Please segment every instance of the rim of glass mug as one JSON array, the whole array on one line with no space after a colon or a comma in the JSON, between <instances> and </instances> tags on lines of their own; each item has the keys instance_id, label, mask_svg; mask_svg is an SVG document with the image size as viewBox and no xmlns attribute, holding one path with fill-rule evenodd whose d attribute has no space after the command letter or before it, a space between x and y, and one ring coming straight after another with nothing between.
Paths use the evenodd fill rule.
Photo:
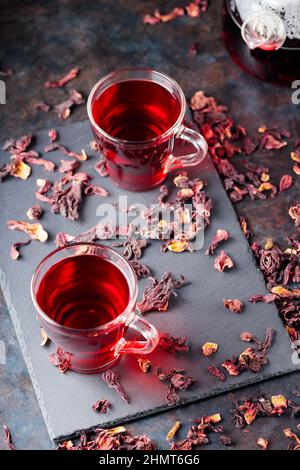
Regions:
<instances>
[{"instance_id":1,"label":"rim of glass mug","mask_svg":"<svg viewBox=\"0 0 300 470\"><path fill-rule=\"evenodd\" d=\"M31 280L31 296L34 306L45 322L53 326L67 330L68 332L76 334L84 332L97 332L117 325L121 320L125 320L130 313L136 315L135 306L138 293L138 284L136 275L132 267L124 257L110 247L104 245L88 242L79 242L75 243L70 243L51 252L45 257L41 261L36 268ZM119 265L115 265L123 274L127 282L129 290L129 301L126 309L115 318L109 322L94 328L80 329L62 325L49 317L40 307L36 299L37 278L42 268L47 261L54 256L59 253L78 246L89 246L104 249L104 251L112 253L116 258L127 267L132 277L132 278L128 280L128 275L123 271ZM69 256L80 256L80 254L78 255L74 254ZM41 280L44 279L42 275Z\"/></svg>"},{"instance_id":2,"label":"rim of glass mug","mask_svg":"<svg viewBox=\"0 0 300 470\"><path fill-rule=\"evenodd\" d=\"M186 98L180 86L174 79L163 73L157 71L149 67L130 67L121 69L111 72L100 79L93 87L89 95L87 103L87 111L90 122L106 139L119 144L138 146L166 140L171 136L178 133L181 129L186 111ZM124 78L116 81L116 83L133 80L146 80L146 78L141 78L138 76L141 72L150 73L158 79L154 81L165 88L166 82L170 84L177 91L177 96L180 100L180 113L175 123L166 131L162 134L151 139L140 141L135 141L117 138L112 136L102 129L96 122L93 116L92 107L94 100L114 83L113 79L119 76L129 74L128 78ZM134 76L135 72L137 75L136 79ZM97 95L97 91L101 92Z\"/></svg>"}]
</instances>

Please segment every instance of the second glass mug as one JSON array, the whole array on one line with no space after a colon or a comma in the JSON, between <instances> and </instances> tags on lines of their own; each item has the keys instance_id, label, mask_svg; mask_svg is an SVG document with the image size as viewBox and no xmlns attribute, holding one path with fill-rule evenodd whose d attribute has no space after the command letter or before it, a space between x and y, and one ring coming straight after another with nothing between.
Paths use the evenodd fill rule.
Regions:
<instances>
[{"instance_id":1,"label":"second glass mug","mask_svg":"<svg viewBox=\"0 0 300 470\"><path fill-rule=\"evenodd\" d=\"M109 175L113 182L126 189L134 191L140 191L149 189L161 183L171 170L198 165L207 154L208 146L202 135L184 125L186 109L186 101L183 91L175 81L166 75L148 68L129 68L110 73L96 83L89 95L87 106L88 115L95 138L103 155L107 161ZM121 103L122 98L127 107L138 110L136 117L132 112L135 125L139 126L143 106L150 115L155 106L161 106L162 116L171 115L171 101L176 102L177 110L174 114L174 121L160 134L141 140L128 140L126 135L121 138L112 134L109 130L102 128L95 111L98 102L100 107L104 107L103 114L110 115L117 104L124 110L125 104ZM195 149L193 153L176 156L172 155L176 138L193 145ZM159 85L155 89L169 94L170 100L170 107L166 98L164 102L154 93L150 93L154 85ZM150 85L149 92L139 93L138 89L141 83ZM123 98L118 85L129 84L128 91L123 93ZM107 96L111 93L111 103L107 100ZM148 127L154 127L155 123L150 122ZM106 102L101 102L102 96L106 97Z\"/></svg>"},{"instance_id":2,"label":"second glass mug","mask_svg":"<svg viewBox=\"0 0 300 470\"><path fill-rule=\"evenodd\" d=\"M31 287L32 300L37 311L39 320L46 333L58 348L60 358L68 358L70 369L81 373L96 373L110 367L124 354L149 354L155 349L159 341L159 334L155 327L136 314L136 305L138 290L137 279L132 267L123 256L106 246L89 243L74 243L54 251L44 258L35 270L32 280ZM46 299L44 307L39 300L39 288L44 277L51 269L57 267L60 262L68 261L72 257L83 255L95 256L111 263L124 277L127 283L129 296L127 305L123 312L107 323L91 328L73 328L57 322L49 316L47 310L55 300L55 295L61 291L61 282L81 283L85 273L72 269L71 276L62 273L61 278L56 272L55 277L55 284L51 290L50 297ZM128 329L132 329L137 336L142 336L144 340L126 340L124 337ZM71 299L64 299L65 305Z\"/></svg>"}]
</instances>

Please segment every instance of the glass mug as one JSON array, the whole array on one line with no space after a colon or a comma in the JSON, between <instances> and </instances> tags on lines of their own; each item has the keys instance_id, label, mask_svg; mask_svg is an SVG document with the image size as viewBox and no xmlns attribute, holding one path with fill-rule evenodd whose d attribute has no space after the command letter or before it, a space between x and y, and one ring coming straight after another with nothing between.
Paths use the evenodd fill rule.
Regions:
<instances>
[{"instance_id":1,"label":"glass mug","mask_svg":"<svg viewBox=\"0 0 300 470\"><path fill-rule=\"evenodd\" d=\"M96 83L89 95L87 106L88 115L95 138L101 152L106 159L109 174L114 183L128 190L139 191L149 189L161 183L169 172L175 169L198 165L204 158L208 149L207 144L202 135L184 125L186 106L186 100L183 92L179 85L171 78L161 73L148 68L130 68L110 73ZM192 153L174 157L173 152L175 139L180 139L193 145L196 150Z\"/></svg>"},{"instance_id":2,"label":"glass mug","mask_svg":"<svg viewBox=\"0 0 300 470\"><path fill-rule=\"evenodd\" d=\"M54 251L44 258L35 270L31 284L31 292L34 305L38 313L38 318L48 336L57 345L60 357L68 357L70 369L83 373L95 373L110 367L115 363L122 354L149 354L155 349L159 340L159 334L155 328L145 320L136 314L136 303L138 290L137 279L132 267L120 254L108 247L91 243L74 243ZM128 329L134 330L135 336L142 336L143 339L126 340L124 336Z\"/></svg>"}]
</instances>

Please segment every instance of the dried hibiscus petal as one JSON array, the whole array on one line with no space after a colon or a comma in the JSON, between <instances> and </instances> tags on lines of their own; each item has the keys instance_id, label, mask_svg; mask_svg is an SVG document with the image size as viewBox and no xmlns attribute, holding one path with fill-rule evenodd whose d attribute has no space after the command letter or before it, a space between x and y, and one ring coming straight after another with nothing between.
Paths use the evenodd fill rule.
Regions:
<instances>
[{"instance_id":1,"label":"dried hibiscus petal","mask_svg":"<svg viewBox=\"0 0 300 470\"><path fill-rule=\"evenodd\" d=\"M89 144L90 149L94 152L99 152L100 148L98 143L94 140L92 140Z\"/></svg>"},{"instance_id":2,"label":"dried hibiscus petal","mask_svg":"<svg viewBox=\"0 0 300 470\"><path fill-rule=\"evenodd\" d=\"M175 387L171 384L170 386L169 384L168 391L166 397L167 402L168 406L175 406L178 402L180 399Z\"/></svg>"},{"instance_id":3,"label":"dried hibiscus petal","mask_svg":"<svg viewBox=\"0 0 300 470\"><path fill-rule=\"evenodd\" d=\"M100 186L96 185L89 184L85 186L84 190L84 194L89 196L90 195L95 195L103 197L107 197L109 194L105 189Z\"/></svg>"},{"instance_id":4,"label":"dried hibiscus petal","mask_svg":"<svg viewBox=\"0 0 300 470\"><path fill-rule=\"evenodd\" d=\"M51 106L47 103L43 101L41 102L39 102L34 105L34 108L37 109L38 109L44 112L49 112L51 108Z\"/></svg>"},{"instance_id":5,"label":"dried hibiscus petal","mask_svg":"<svg viewBox=\"0 0 300 470\"><path fill-rule=\"evenodd\" d=\"M297 447L294 448L294 450L299 450L300 448L300 437L299 437L294 433L292 432L291 428L287 428L283 430L284 435L289 438L295 440Z\"/></svg>"},{"instance_id":6,"label":"dried hibiscus petal","mask_svg":"<svg viewBox=\"0 0 300 470\"><path fill-rule=\"evenodd\" d=\"M74 67L76 68L71 69L64 77L56 81L49 81L45 82L44 87L44 88L48 89L49 88L57 88L65 86L68 82L72 80L78 76L80 70L79 67Z\"/></svg>"},{"instance_id":7,"label":"dried hibiscus petal","mask_svg":"<svg viewBox=\"0 0 300 470\"><path fill-rule=\"evenodd\" d=\"M61 120L65 120L70 116L71 112L71 108L75 105L79 105L84 103L84 99L82 95L76 90L73 89L69 91L69 97L61 103L55 106L55 111L58 116Z\"/></svg>"},{"instance_id":8,"label":"dried hibiscus petal","mask_svg":"<svg viewBox=\"0 0 300 470\"><path fill-rule=\"evenodd\" d=\"M152 15L148 14L145 14L143 18L143 23L146 24L154 25L160 23L160 19Z\"/></svg>"},{"instance_id":9,"label":"dried hibiscus petal","mask_svg":"<svg viewBox=\"0 0 300 470\"><path fill-rule=\"evenodd\" d=\"M165 381L169 381L176 389L181 390L187 390L189 387L197 382L196 380L189 376L184 376L183 373L186 372L182 369L173 369L167 374L163 374L160 368L157 368L157 375L160 380Z\"/></svg>"},{"instance_id":10,"label":"dried hibiscus petal","mask_svg":"<svg viewBox=\"0 0 300 470\"><path fill-rule=\"evenodd\" d=\"M87 182L88 176L84 174L76 174L72 176L69 175L54 184L53 190L53 194L51 204L51 209L53 213L60 213L64 217L70 220L77 220L79 217L79 209L82 198L82 190L84 182ZM82 179L80 175L84 176Z\"/></svg>"},{"instance_id":11,"label":"dried hibiscus petal","mask_svg":"<svg viewBox=\"0 0 300 470\"><path fill-rule=\"evenodd\" d=\"M157 8L154 13L154 18L158 20L158 22L168 22L176 18L184 15L184 9L179 7L174 7L169 13L165 14L161 14L159 10ZM153 20L150 15L146 15L144 18L144 23L147 24L156 24L152 22Z\"/></svg>"},{"instance_id":12,"label":"dried hibiscus petal","mask_svg":"<svg viewBox=\"0 0 300 470\"><path fill-rule=\"evenodd\" d=\"M220 423L221 417L219 413L211 416L205 416L195 421L200 424L197 426L191 426L187 434L186 439L178 443L171 443L171 449L180 450L190 450L194 447L208 444L209 440L206 433L210 432L223 433L223 426L216 426L216 423ZM229 445L229 436L223 435L224 439L222 440L225 445Z\"/></svg>"},{"instance_id":13,"label":"dried hibiscus petal","mask_svg":"<svg viewBox=\"0 0 300 470\"><path fill-rule=\"evenodd\" d=\"M287 142L280 139L278 135L277 138L272 135L273 134L265 133L261 141L260 148L263 149L270 150L274 150L279 149L287 145Z\"/></svg>"},{"instance_id":14,"label":"dried hibiscus petal","mask_svg":"<svg viewBox=\"0 0 300 470\"><path fill-rule=\"evenodd\" d=\"M226 447L230 447L232 444L232 438L230 436L226 435L221 435L220 434L219 439L222 445L224 445Z\"/></svg>"},{"instance_id":15,"label":"dried hibiscus petal","mask_svg":"<svg viewBox=\"0 0 300 470\"><path fill-rule=\"evenodd\" d=\"M207 8L207 0L195 0L195 1L188 3L185 8L177 7L173 8L169 13L165 14L161 14L157 8L152 16L148 14L144 16L143 20L144 24L149 24L154 25L160 22L167 22L171 21L176 18L182 16L186 14L192 18L199 17L201 13L205 12Z\"/></svg>"},{"instance_id":16,"label":"dried hibiscus petal","mask_svg":"<svg viewBox=\"0 0 300 470\"><path fill-rule=\"evenodd\" d=\"M290 154L292 160L298 163L300 163L300 146L293 152L291 152L291 156Z\"/></svg>"},{"instance_id":17,"label":"dried hibiscus petal","mask_svg":"<svg viewBox=\"0 0 300 470\"><path fill-rule=\"evenodd\" d=\"M129 400L120 382L119 381L119 376L109 369L102 374L102 379L109 387L110 388L114 389L117 393L122 399L125 403L129 403Z\"/></svg>"},{"instance_id":18,"label":"dried hibiscus petal","mask_svg":"<svg viewBox=\"0 0 300 470\"><path fill-rule=\"evenodd\" d=\"M66 233L60 232L58 232L55 239L55 243L58 248L62 247L73 241L74 241L75 237Z\"/></svg>"},{"instance_id":19,"label":"dried hibiscus petal","mask_svg":"<svg viewBox=\"0 0 300 470\"><path fill-rule=\"evenodd\" d=\"M293 165L293 170L295 174L299 176L300 174L300 166L296 164Z\"/></svg>"},{"instance_id":20,"label":"dried hibiscus petal","mask_svg":"<svg viewBox=\"0 0 300 470\"><path fill-rule=\"evenodd\" d=\"M55 165L52 161L48 160L38 157L29 157L25 160L29 163L36 165L43 166L45 170L45 171L52 172L55 170Z\"/></svg>"},{"instance_id":21,"label":"dried hibiscus petal","mask_svg":"<svg viewBox=\"0 0 300 470\"><path fill-rule=\"evenodd\" d=\"M40 345L43 347L49 342L49 338L46 332L42 326L40 329L41 337L41 341Z\"/></svg>"},{"instance_id":22,"label":"dried hibiscus petal","mask_svg":"<svg viewBox=\"0 0 300 470\"><path fill-rule=\"evenodd\" d=\"M174 387L179 390L184 390L188 389L191 385L197 382L196 380L191 377L185 377L183 374L179 373L174 373L170 379L171 382Z\"/></svg>"},{"instance_id":23,"label":"dried hibiscus petal","mask_svg":"<svg viewBox=\"0 0 300 470\"><path fill-rule=\"evenodd\" d=\"M241 313L244 309L244 304L238 299L223 299L224 306L232 312L237 313Z\"/></svg>"},{"instance_id":24,"label":"dried hibiscus petal","mask_svg":"<svg viewBox=\"0 0 300 470\"><path fill-rule=\"evenodd\" d=\"M29 244L31 241L31 239L28 240L23 242L17 242L12 245L10 251L10 255L11 259L15 261L15 260L19 259L20 255L20 253L19 249L24 246Z\"/></svg>"},{"instance_id":25,"label":"dried hibiscus petal","mask_svg":"<svg viewBox=\"0 0 300 470\"><path fill-rule=\"evenodd\" d=\"M200 16L200 5L195 1L196 2L191 2L185 7L186 9L187 14L192 18L195 18Z\"/></svg>"},{"instance_id":26,"label":"dried hibiscus petal","mask_svg":"<svg viewBox=\"0 0 300 470\"><path fill-rule=\"evenodd\" d=\"M168 433L166 437L166 440L169 441L173 438L179 429L181 425L180 421L176 421L174 425L172 427Z\"/></svg>"},{"instance_id":27,"label":"dried hibiscus petal","mask_svg":"<svg viewBox=\"0 0 300 470\"><path fill-rule=\"evenodd\" d=\"M289 289L282 286L275 286L271 288L271 292L282 298L300 298L300 289Z\"/></svg>"},{"instance_id":28,"label":"dried hibiscus petal","mask_svg":"<svg viewBox=\"0 0 300 470\"><path fill-rule=\"evenodd\" d=\"M166 202L169 194L169 190L167 186L165 185L161 185L159 189L159 195L158 200L159 206L163 206Z\"/></svg>"},{"instance_id":29,"label":"dried hibiscus petal","mask_svg":"<svg viewBox=\"0 0 300 470\"><path fill-rule=\"evenodd\" d=\"M221 381L225 381L226 380L226 376L225 375L218 367L214 366L209 366L208 368L208 372L212 375L216 377Z\"/></svg>"},{"instance_id":30,"label":"dried hibiscus petal","mask_svg":"<svg viewBox=\"0 0 300 470\"><path fill-rule=\"evenodd\" d=\"M144 314L148 312L157 310L160 311L165 311L168 309L169 301L171 294L177 295L174 291L174 280L171 272L166 272L160 280L150 278L150 284L145 288L142 301L137 304L138 307L141 314Z\"/></svg>"},{"instance_id":31,"label":"dried hibiscus petal","mask_svg":"<svg viewBox=\"0 0 300 470\"><path fill-rule=\"evenodd\" d=\"M199 423L198 427L199 429L202 428L207 427L208 424L218 424L221 420L222 422L222 418L220 413L215 413L215 414L207 416L203 416L203 417L196 421L197 422Z\"/></svg>"},{"instance_id":32,"label":"dried hibiscus petal","mask_svg":"<svg viewBox=\"0 0 300 470\"><path fill-rule=\"evenodd\" d=\"M20 160L13 162L10 168L10 174L13 176L20 178L24 180L27 180L31 173L31 167L25 163L21 160Z\"/></svg>"},{"instance_id":33,"label":"dried hibiscus petal","mask_svg":"<svg viewBox=\"0 0 300 470\"><path fill-rule=\"evenodd\" d=\"M7 141L2 148L8 151L12 154L18 154L22 152L25 152L31 143L32 141L32 134L23 135L23 136L17 140L12 139Z\"/></svg>"},{"instance_id":34,"label":"dried hibiscus petal","mask_svg":"<svg viewBox=\"0 0 300 470\"><path fill-rule=\"evenodd\" d=\"M71 365L71 360L72 354L65 352L60 348L57 348L56 352L50 355L49 356L49 360L54 366L58 367L61 372L65 373L70 369Z\"/></svg>"},{"instance_id":35,"label":"dried hibiscus petal","mask_svg":"<svg viewBox=\"0 0 300 470\"><path fill-rule=\"evenodd\" d=\"M43 213L44 212L42 207L39 205L34 205L28 209L26 213L27 217L31 220L38 220L42 217Z\"/></svg>"},{"instance_id":36,"label":"dried hibiscus petal","mask_svg":"<svg viewBox=\"0 0 300 470\"><path fill-rule=\"evenodd\" d=\"M265 340L262 342L256 340L257 344L258 342L257 351L262 351L265 353L271 346L273 342L274 336L274 332L273 328L268 327L266 331Z\"/></svg>"},{"instance_id":37,"label":"dried hibiscus petal","mask_svg":"<svg viewBox=\"0 0 300 470\"><path fill-rule=\"evenodd\" d=\"M177 443L173 442L171 445L170 449L173 450L186 450L184 451L191 450L193 447L193 442L189 439L188 438L184 440Z\"/></svg>"},{"instance_id":38,"label":"dried hibiscus petal","mask_svg":"<svg viewBox=\"0 0 300 470\"><path fill-rule=\"evenodd\" d=\"M288 403L286 397L283 395L274 395L276 396L271 396L271 402L274 408L277 412L278 414L278 410L281 415L288 406Z\"/></svg>"},{"instance_id":39,"label":"dried hibiscus petal","mask_svg":"<svg viewBox=\"0 0 300 470\"><path fill-rule=\"evenodd\" d=\"M288 189L292 186L293 182L293 178L289 175L283 175L280 181L279 187L279 191L282 192Z\"/></svg>"},{"instance_id":40,"label":"dried hibiscus petal","mask_svg":"<svg viewBox=\"0 0 300 470\"><path fill-rule=\"evenodd\" d=\"M72 174L79 169L81 164L80 161L76 160L63 160L62 158L60 167L58 169L59 172L62 173L72 173Z\"/></svg>"},{"instance_id":41,"label":"dried hibiscus petal","mask_svg":"<svg viewBox=\"0 0 300 470\"><path fill-rule=\"evenodd\" d=\"M222 363L222 367L224 367L231 376L236 376L240 375L241 371L240 363L235 363L235 361L231 360L228 359Z\"/></svg>"},{"instance_id":42,"label":"dried hibiscus petal","mask_svg":"<svg viewBox=\"0 0 300 470\"><path fill-rule=\"evenodd\" d=\"M163 348L165 350L171 353L176 355L179 351L184 353L188 351L187 338L176 338L167 333L160 333L159 346Z\"/></svg>"},{"instance_id":43,"label":"dried hibiscus petal","mask_svg":"<svg viewBox=\"0 0 300 470\"><path fill-rule=\"evenodd\" d=\"M71 158L74 158L80 161L86 161L87 159L86 151L82 150L81 154L77 153L78 152L71 151L66 147L65 146L55 142L52 142L45 147L44 150L46 153L58 150L59 151L65 155Z\"/></svg>"},{"instance_id":44,"label":"dried hibiscus petal","mask_svg":"<svg viewBox=\"0 0 300 470\"><path fill-rule=\"evenodd\" d=\"M44 230L41 224L31 224L26 222L10 220L11 221L7 221L8 228L12 230L19 230L23 231L29 235L33 240L37 240L43 243L47 241L48 237L48 233Z\"/></svg>"},{"instance_id":45,"label":"dried hibiscus petal","mask_svg":"<svg viewBox=\"0 0 300 470\"><path fill-rule=\"evenodd\" d=\"M248 408L246 410L244 414L244 418L247 424L250 425L251 425L256 418L258 413L258 409L256 405L254 404L250 404Z\"/></svg>"},{"instance_id":46,"label":"dried hibiscus petal","mask_svg":"<svg viewBox=\"0 0 300 470\"><path fill-rule=\"evenodd\" d=\"M190 106L193 111L200 111L208 113L210 111L215 111L218 107L216 101L213 97L208 97L202 92L204 91L198 91L192 97L190 102Z\"/></svg>"},{"instance_id":47,"label":"dried hibiscus petal","mask_svg":"<svg viewBox=\"0 0 300 470\"><path fill-rule=\"evenodd\" d=\"M270 176L269 173L263 172L262 174L261 172L260 178L263 183L265 183L269 181L270 180Z\"/></svg>"},{"instance_id":48,"label":"dried hibiscus petal","mask_svg":"<svg viewBox=\"0 0 300 470\"><path fill-rule=\"evenodd\" d=\"M189 177L187 173L188 172L181 172L177 174L173 181L174 185L178 188L180 188L180 189L189 187Z\"/></svg>"},{"instance_id":49,"label":"dried hibiscus petal","mask_svg":"<svg viewBox=\"0 0 300 470\"><path fill-rule=\"evenodd\" d=\"M194 194L194 190L191 188L182 188L178 191L178 195L177 197L178 201L182 201L188 199L190 199Z\"/></svg>"},{"instance_id":50,"label":"dried hibiscus petal","mask_svg":"<svg viewBox=\"0 0 300 470\"><path fill-rule=\"evenodd\" d=\"M54 129L50 129L48 132L48 136L50 140L50 142L53 142L57 140L58 136L58 134L56 130Z\"/></svg>"},{"instance_id":51,"label":"dried hibiscus petal","mask_svg":"<svg viewBox=\"0 0 300 470\"><path fill-rule=\"evenodd\" d=\"M131 260L130 263L138 279L145 278L147 278L151 276L151 271L149 267L143 264L136 260Z\"/></svg>"},{"instance_id":52,"label":"dried hibiscus petal","mask_svg":"<svg viewBox=\"0 0 300 470\"><path fill-rule=\"evenodd\" d=\"M257 190L259 193L263 193L265 191L271 191L274 196L277 192L277 189L273 184L269 182L265 182L260 185Z\"/></svg>"},{"instance_id":53,"label":"dried hibiscus petal","mask_svg":"<svg viewBox=\"0 0 300 470\"><path fill-rule=\"evenodd\" d=\"M151 361L145 357L141 356L137 356L137 359L138 365L140 369L143 373L147 373L149 369L151 366Z\"/></svg>"},{"instance_id":54,"label":"dried hibiscus petal","mask_svg":"<svg viewBox=\"0 0 300 470\"><path fill-rule=\"evenodd\" d=\"M95 171L102 177L107 177L109 174L107 162L105 158L103 157L101 157L94 167Z\"/></svg>"},{"instance_id":55,"label":"dried hibiscus petal","mask_svg":"<svg viewBox=\"0 0 300 470\"><path fill-rule=\"evenodd\" d=\"M227 231L222 229L218 229L216 233L211 242L207 250L206 251L206 255L213 255L220 242L227 240L229 237L229 235Z\"/></svg>"},{"instance_id":56,"label":"dried hibiscus petal","mask_svg":"<svg viewBox=\"0 0 300 470\"><path fill-rule=\"evenodd\" d=\"M265 295L259 295L251 296L249 299L249 301L255 303L259 302L270 303L274 302L276 298L276 295L274 294L269 294Z\"/></svg>"},{"instance_id":57,"label":"dried hibiscus petal","mask_svg":"<svg viewBox=\"0 0 300 470\"><path fill-rule=\"evenodd\" d=\"M254 341L255 338L254 337L252 333L248 332L242 332L240 335L241 340L246 342L250 342Z\"/></svg>"},{"instance_id":58,"label":"dried hibiscus petal","mask_svg":"<svg viewBox=\"0 0 300 470\"><path fill-rule=\"evenodd\" d=\"M248 348L240 354L238 359L239 363L238 362L239 373L240 373L245 369L251 370L254 374L260 372L263 367L268 363L268 359L264 353L260 355L255 352L253 348Z\"/></svg>"},{"instance_id":59,"label":"dried hibiscus petal","mask_svg":"<svg viewBox=\"0 0 300 470\"><path fill-rule=\"evenodd\" d=\"M218 349L219 348L218 344L214 343L207 342L201 347L203 355L206 356L210 356L214 354Z\"/></svg>"},{"instance_id":60,"label":"dried hibiscus petal","mask_svg":"<svg viewBox=\"0 0 300 470\"><path fill-rule=\"evenodd\" d=\"M242 230L246 238L247 239L249 240L251 238L252 234L248 228L248 224L246 219L244 217L240 217L239 219Z\"/></svg>"},{"instance_id":61,"label":"dried hibiscus petal","mask_svg":"<svg viewBox=\"0 0 300 470\"><path fill-rule=\"evenodd\" d=\"M3 425L4 434L5 436L5 440L7 445L10 450L16 450L15 446L12 443L11 433L6 425Z\"/></svg>"},{"instance_id":62,"label":"dried hibiscus petal","mask_svg":"<svg viewBox=\"0 0 300 470\"><path fill-rule=\"evenodd\" d=\"M289 208L289 214L290 216L295 222L296 227L300 226L300 203L297 203Z\"/></svg>"},{"instance_id":63,"label":"dried hibiscus petal","mask_svg":"<svg viewBox=\"0 0 300 470\"><path fill-rule=\"evenodd\" d=\"M257 442L258 446L260 446L263 450L267 450L267 449L269 445L269 441L267 439L263 438L259 437L261 438L258 438Z\"/></svg>"},{"instance_id":64,"label":"dried hibiscus petal","mask_svg":"<svg viewBox=\"0 0 300 470\"><path fill-rule=\"evenodd\" d=\"M113 247L114 246L116 247L123 246L124 248L122 255L128 260L134 259L135 260L140 259L142 256L143 251L148 245L148 241L145 239L138 239L130 237L128 239L121 243L114 243Z\"/></svg>"},{"instance_id":65,"label":"dried hibiscus petal","mask_svg":"<svg viewBox=\"0 0 300 470\"><path fill-rule=\"evenodd\" d=\"M44 194L51 188L51 184L48 180L44 179L37 179L36 181L37 187L38 185L39 190L38 190L40 194Z\"/></svg>"},{"instance_id":66,"label":"dried hibiscus petal","mask_svg":"<svg viewBox=\"0 0 300 470\"><path fill-rule=\"evenodd\" d=\"M272 249L274 246L273 239L270 237L268 237L265 244L264 249L267 250L272 250Z\"/></svg>"},{"instance_id":67,"label":"dried hibiscus petal","mask_svg":"<svg viewBox=\"0 0 300 470\"><path fill-rule=\"evenodd\" d=\"M108 401L109 400L97 400L92 406L92 410L99 413L104 414L106 413L110 405Z\"/></svg>"},{"instance_id":68,"label":"dried hibiscus petal","mask_svg":"<svg viewBox=\"0 0 300 470\"><path fill-rule=\"evenodd\" d=\"M173 240L166 242L164 245L164 250L167 249L172 252L179 253L181 253L185 251L192 251L192 247L190 242L187 240Z\"/></svg>"},{"instance_id":69,"label":"dried hibiscus petal","mask_svg":"<svg viewBox=\"0 0 300 470\"><path fill-rule=\"evenodd\" d=\"M232 260L223 249L220 254L220 255L215 258L214 266L219 272L223 272L226 269L231 269L234 265L233 261Z\"/></svg>"}]
</instances>

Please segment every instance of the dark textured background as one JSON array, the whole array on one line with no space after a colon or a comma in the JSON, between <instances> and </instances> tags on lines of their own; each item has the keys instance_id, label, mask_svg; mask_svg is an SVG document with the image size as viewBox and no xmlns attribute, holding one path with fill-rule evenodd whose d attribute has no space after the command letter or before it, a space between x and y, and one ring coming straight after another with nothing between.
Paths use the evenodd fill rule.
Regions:
<instances>
[{"instance_id":1,"label":"dark textured background","mask_svg":"<svg viewBox=\"0 0 300 470\"><path fill-rule=\"evenodd\" d=\"M5 79L7 87L7 105L1 106L0 142L9 137L17 137L26 132L58 125L57 117L52 113L47 114L33 109L35 103L44 99L53 104L64 98L64 90L43 90L43 81L60 77L73 66L79 65L83 71L72 84L86 95L95 81L104 74L116 68L139 65L152 66L171 75L179 81L188 97L200 88L230 107L231 114L250 130L254 130L261 124L277 124L281 127L294 126L294 119L299 113L299 109L291 104L291 90L262 83L244 75L230 60L221 40L221 1L211 1L208 12L200 19L180 18L170 23L155 26L143 25L142 18L145 13L152 13L156 6L166 11L185 1L153 0L143 1L89 0L31 1L1 0L0 5L0 65L4 68L13 68L16 74ZM134 433L148 433L156 442L159 448L167 448L164 437L177 418L186 424L178 436L184 436L191 418L219 411L223 416L225 429L232 433L236 449L257 448L256 441L259 435L269 439L274 450L287 448L287 440L281 436L285 426L296 426L297 420L290 421L290 417L258 419L249 429L249 434L234 429L230 417L230 410L234 399L261 392L268 394L285 393L291 397L291 391L300 387L299 372L291 375L173 411L135 422L127 427ZM12 432L18 448L47 448L51 446L3 298L0 296L0 339L5 341L7 349L7 366L0 366L0 424L6 423ZM268 235L281 244L293 228L286 209L299 197L299 182L294 187L273 200L240 203L235 207L238 213L247 217L258 241L263 242ZM260 154L254 158L272 168L273 181L277 184L283 172L291 174L292 163L287 148L273 154ZM68 123L86 119L85 106L75 110ZM190 58L188 51L193 42L199 42L200 55ZM206 449L220 448L216 436L212 436L212 445ZM0 438L0 448L6 447Z\"/></svg>"}]
</instances>

